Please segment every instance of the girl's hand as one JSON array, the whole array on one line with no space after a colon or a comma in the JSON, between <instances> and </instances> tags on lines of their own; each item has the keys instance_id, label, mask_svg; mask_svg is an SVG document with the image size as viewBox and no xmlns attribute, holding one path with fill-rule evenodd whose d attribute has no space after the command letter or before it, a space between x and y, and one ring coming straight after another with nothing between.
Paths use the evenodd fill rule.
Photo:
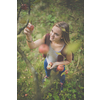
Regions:
<instances>
[{"instance_id":1,"label":"girl's hand","mask_svg":"<svg viewBox=\"0 0 100 100\"><path fill-rule=\"evenodd\" d=\"M52 69L56 67L57 65L57 63L55 61L50 69Z\"/></svg>"},{"instance_id":2,"label":"girl's hand","mask_svg":"<svg viewBox=\"0 0 100 100\"><path fill-rule=\"evenodd\" d=\"M24 30L25 35L30 36L32 34L33 30L32 31L30 30L26 27ZM33 24L30 23L28 23L28 27L29 27Z\"/></svg>"}]
</instances>

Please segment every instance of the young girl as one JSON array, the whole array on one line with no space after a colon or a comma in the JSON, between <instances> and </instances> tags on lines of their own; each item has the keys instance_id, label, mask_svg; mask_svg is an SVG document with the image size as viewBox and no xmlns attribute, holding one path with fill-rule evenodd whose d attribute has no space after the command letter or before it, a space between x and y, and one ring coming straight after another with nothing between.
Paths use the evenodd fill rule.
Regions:
<instances>
[{"instance_id":1,"label":"young girl","mask_svg":"<svg viewBox=\"0 0 100 100\"><path fill-rule=\"evenodd\" d=\"M30 49L34 49L38 47L42 44L47 44L49 47L49 53L48 51L47 55L45 55L44 67L46 74L46 75L43 80L43 83L45 78L49 78L51 70L52 69L54 69L56 72L56 68L58 65L62 65L64 66L64 70L58 73L60 74L65 71L65 65L69 65L67 64L71 63L72 59L72 53L68 53L68 54L64 51L68 51L66 49L68 44L70 43L69 34L69 25L67 23L63 22L59 22L55 24L52 29L51 32L45 35L44 35L42 39L39 39L35 41L32 40L32 35L31 37L32 32L33 31L31 31L27 28L24 29L24 34L25 32L26 36L27 43ZM62 90L63 90L63 86L65 79L65 75L64 75L60 77L61 89ZM47 68L47 66L51 61L53 64L51 68L50 69L49 71ZM31 26L30 22L28 25L29 26ZM60 53L61 55L58 54Z\"/></svg>"}]
</instances>

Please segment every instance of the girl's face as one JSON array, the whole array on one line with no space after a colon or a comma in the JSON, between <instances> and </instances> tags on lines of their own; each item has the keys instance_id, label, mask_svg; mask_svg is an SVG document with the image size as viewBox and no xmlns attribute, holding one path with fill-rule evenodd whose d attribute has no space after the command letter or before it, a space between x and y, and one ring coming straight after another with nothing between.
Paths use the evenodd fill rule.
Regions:
<instances>
[{"instance_id":1,"label":"girl's face","mask_svg":"<svg viewBox=\"0 0 100 100\"><path fill-rule=\"evenodd\" d=\"M50 41L59 42L61 41L62 36L61 29L55 26L54 26L51 31L50 34Z\"/></svg>"}]
</instances>

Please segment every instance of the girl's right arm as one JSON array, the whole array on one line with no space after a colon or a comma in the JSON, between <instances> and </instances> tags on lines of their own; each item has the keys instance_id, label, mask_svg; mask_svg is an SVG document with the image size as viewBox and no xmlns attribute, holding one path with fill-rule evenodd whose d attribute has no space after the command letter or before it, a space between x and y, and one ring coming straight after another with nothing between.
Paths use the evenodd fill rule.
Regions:
<instances>
[{"instance_id":1,"label":"girl's right arm","mask_svg":"<svg viewBox=\"0 0 100 100\"><path fill-rule=\"evenodd\" d=\"M32 34L32 30L31 32L27 27L26 29L25 27L24 32L26 36L27 44L30 49L34 49L38 47L45 42L45 34L42 39L39 39L35 41L33 41L31 34ZM30 23L27 25L32 25Z\"/></svg>"}]
</instances>

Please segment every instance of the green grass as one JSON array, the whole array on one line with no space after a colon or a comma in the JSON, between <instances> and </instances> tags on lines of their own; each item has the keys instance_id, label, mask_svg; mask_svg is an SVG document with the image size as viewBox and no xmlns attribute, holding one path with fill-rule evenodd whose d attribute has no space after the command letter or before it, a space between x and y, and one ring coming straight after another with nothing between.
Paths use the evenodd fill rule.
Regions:
<instances>
[{"instance_id":1,"label":"green grass","mask_svg":"<svg viewBox=\"0 0 100 100\"><path fill-rule=\"evenodd\" d=\"M20 14L20 20L24 19L25 20L29 19L35 27L32 36L34 41L43 36L44 34L49 33L54 23L60 21L64 21L68 23L69 24L70 32L70 38L71 42L80 41L81 41L81 45L78 49L74 54L74 61L68 65L65 66L69 71L68 75L66 75L66 81L64 85L64 89L61 93L60 91L60 87L59 80L56 80L56 82L53 82L51 86L44 95L43 94L42 100L83 100L84 98L84 18L83 3L82 3L78 0L74 3L71 0L71 4L72 8L66 6L65 0L64 1L58 0L53 0L53 4L52 2L49 2L49 3L44 0L42 1L44 2L39 2L35 4L32 4L31 13L29 17L27 11L22 11ZM28 67L25 62L22 58L20 54L17 51L17 99L20 100L32 100L34 99L31 99L35 97L34 80L33 82L34 75L33 77L31 71ZM27 45L26 42L26 38L23 32L22 30L21 34L23 35L17 38L17 45L19 45L24 52L27 57L32 65L38 73L39 83L41 83L42 79L45 75L44 66L43 67L44 59L40 53L39 55L38 49L30 50ZM18 25L18 29L24 26L25 22L24 24L19 22L17 25ZM48 86L49 80L46 85L45 83L45 86ZM29 95L25 97L25 94L27 94ZM40 87L43 88L43 85Z\"/></svg>"}]
</instances>

